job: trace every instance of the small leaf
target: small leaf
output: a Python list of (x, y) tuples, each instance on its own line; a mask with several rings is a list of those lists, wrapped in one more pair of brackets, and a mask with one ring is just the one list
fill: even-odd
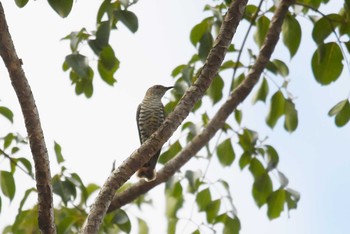
[(71, 54), (67, 56), (66, 56), (65, 60), (66, 64), (76, 72), (80, 77), (84, 78), (88, 78), (90, 77), (89, 72), (89, 68), (88, 61), (87, 57), (80, 54)]
[(282, 61), (277, 59), (273, 59), (275, 60), (272, 60), (272, 62), (275, 66), (277, 70), (278, 74), (279, 74), (283, 77), (287, 77), (289, 75), (289, 71), (288, 66)]
[(266, 151), (268, 159), (267, 160), (267, 170), (271, 170), (277, 167), (279, 161), (279, 157), (277, 152), (272, 146), (268, 145), (266, 145)]
[(190, 36), (191, 43), (195, 46), (196, 46), (199, 41), (200, 41), (204, 34), (205, 33), (208, 31), (210, 31), (210, 26), (211, 26), (208, 20), (203, 20), (202, 22), (194, 26), (191, 31)]
[(291, 57), (293, 57), (296, 53), (300, 45), (302, 34), (301, 28), (299, 23), (298, 20), (296, 20), (294, 16), (288, 14), (285, 19), (284, 19), (282, 28), (283, 42), (288, 49)]
[(204, 211), (208, 208), (207, 207), (211, 201), (211, 196), (209, 188), (206, 188), (198, 193), (196, 197), (196, 202), (199, 208), (199, 211)]
[(266, 203), (267, 202), (267, 198), (269, 197), (273, 190), (272, 182), (268, 174), (266, 173), (264, 173), (260, 176), (255, 178), (253, 185), (252, 193), (256, 203), (257, 203), (258, 207), (260, 207)]
[(50, 5), (56, 12), (57, 13), (63, 18), (67, 17), (71, 11), (73, 4), (73, 0), (48, 0), (48, 1)]
[(121, 230), (127, 233), (130, 233), (131, 229), (131, 225), (130, 220), (128, 216), (124, 210), (120, 209), (118, 209), (115, 214), (113, 218), (113, 220)]
[(341, 127), (348, 123), (350, 119), (350, 102), (349, 104), (348, 100), (340, 112), (336, 115), (335, 120), (335, 122), (336, 126)]
[(242, 170), (250, 163), (251, 159), (251, 154), (245, 151), (241, 156), (239, 162), (240, 169)]
[(189, 183), (189, 187), (188, 188), (190, 193), (195, 193), (193, 192), (197, 191), (198, 187), (200, 184), (200, 179), (202, 176), (202, 174), (200, 170), (198, 171), (187, 170), (185, 173), (185, 179), (186, 177)]
[(329, 14), (331, 15), (327, 15), (319, 19), (314, 25), (313, 31), (312, 32), (312, 36), (314, 40), (317, 44), (322, 44), (327, 37), (336, 29), (334, 28), (340, 24), (338, 23), (343, 21), (343, 20), (341, 16), (336, 14)]
[(14, 179), (13, 174), (7, 171), (0, 171), (0, 182), (2, 193), (12, 201), (15, 195), (16, 187)]
[(253, 98), (253, 103), (254, 105), (257, 101), (261, 100), (259, 101), (265, 102), (266, 100), (267, 94), (268, 96), (269, 89), (267, 81), (264, 77), (262, 81), (262, 82), (258, 90)]
[(348, 100), (346, 99), (344, 100), (343, 100), (339, 102), (334, 106), (331, 109), (328, 114), (329, 116), (333, 116), (338, 114), (344, 107), (347, 104)]
[(242, 111), (241, 111), (237, 109), (235, 109), (234, 114), (235, 119), (239, 125), (240, 123), (241, 125), (242, 117)]
[(16, 5), (21, 8), (23, 7), (27, 4), (29, 0), (15, 0)]
[(0, 115), (4, 116), (6, 118), (12, 123), (13, 123), (13, 117), (14, 117), (13, 113), (9, 108), (2, 106), (0, 106)]
[(289, 99), (285, 101), (285, 122), (284, 126), (285, 128), (288, 132), (292, 132), (297, 128), (298, 124), (298, 116), (297, 111), (295, 108), (295, 104)]
[(343, 69), (343, 63), (342, 65), (343, 56), (338, 44), (334, 42), (329, 42), (331, 43), (323, 44), (319, 45), (319, 46), (313, 55), (312, 60), (312, 70), (317, 82), (318, 82), (322, 85), (327, 85), (337, 80), (339, 77)]
[(115, 17), (121, 21), (131, 32), (135, 33), (138, 29), (138, 19), (136, 15), (132, 12), (127, 10), (115, 10), (114, 13)]
[(278, 178), (280, 183), (280, 187), (283, 188), (285, 188), (289, 183), (289, 182), (288, 178), (284, 175), (285, 174), (277, 170)]
[(30, 193), (35, 192), (36, 192), (36, 189), (32, 188), (28, 189), (25, 191), (25, 194), (22, 199), (20, 203), (19, 207), (18, 209), (20, 214), (20, 211), (22, 211), (23, 206), (27, 199), (30, 194)]
[(17, 161), (21, 163), (27, 170), (28, 173), (33, 176), (32, 165), (29, 160), (23, 157), (19, 158), (17, 158)]
[(111, 46), (105, 46), (101, 51), (98, 63), (98, 70), (101, 76), (101, 77), (107, 84), (112, 85), (116, 82), (116, 79), (114, 78), (114, 74), (117, 70), (119, 67), (120, 62), (119, 61), (115, 56), (115, 54)]
[(228, 138), (218, 145), (217, 150), (217, 154), (219, 161), (220, 162), (222, 166), (230, 166), (234, 160), (235, 158), (235, 154), (231, 143), (231, 139), (229, 138)]
[(164, 164), (168, 162), (170, 160), (177, 155), (177, 153), (181, 151), (182, 147), (179, 141), (176, 141), (171, 145), (169, 149), (162, 154), (161, 155), (159, 158), (158, 162), (162, 164)]
[(266, 16), (262, 16), (257, 20), (256, 25), (257, 29), (254, 35), (254, 39), (258, 46), (261, 47), (263, 44), (265, 40), (266, 35), (269, 27), (270, 21)]
[(273, 95), (271, 99), (270, 108), (266, 121), (269, 127), (272, 128), (275, 126), (279, 118), (284, 114), (285, 110), (285, 100), (283, 95), (281, 91), (278, 91)]
[(220, 208), (221, 202), (221, 200), (219, 199), (215, 200), (214, 200), (209, 203), (206, 210), (206, 214), (207, 220), (209, 223), (213, 223), (214, 222)]
[(283, 210), (284, 205), (285, 201), (285, 190), (281, 189), (280, 189), (273, 192), (268, 199), (268, 209), (267, 213), (270, 220), (274, 219), (280, 216), (280, 215)]
[(198, 50), (198, 54), (199, 58), (203, 61), (205, 61), (212, 47), (213, 43), (213, 39), (212, 35), (209, 31), (205, 33), (204, 34), (202, 38), (201, 37), (200, 44)]
[(261, 177), (266, 174), (266, 171), (264, 167), (260, 161), (256, 158), (252, 158), (250, 164), (249, 169), (251, 172), (254, 178), (254, 180), (258, 180)]
[(221, 76), (217, 75), (213, 80), (212, 84), (210, 86), (207, 91), (210, 98), (211, 98), (213, 105), (217, 103), (217, 102), (221, 100), (223, 95), (222, 92), (224, 86), (224, 82)]
[(64, 160), (61, 150), (61, 147), (55, 140), (54, 143), (54, 149), (56, 156), (57, 163), (60, 164), (65, 161)]
[(138, 219), (138, 229), (139, 229), (138, 233), (141, 234), (147, 234), (149, 233), (149, 229), (147, 223), (142, 219), (138, 218), (137, 221)]

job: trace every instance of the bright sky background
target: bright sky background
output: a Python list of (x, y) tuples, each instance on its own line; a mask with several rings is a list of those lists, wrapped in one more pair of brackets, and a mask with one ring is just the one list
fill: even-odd
[[(61, 66), (65, 56), (69, 53), (68, 41), (59, 41), (62, 37), (83, 27), (90, 29), (94, 28), (96, 11), (100, 1), (76, 1), (69, 19), (62, 19), (50, 9), (46, 1), (31, 1), (24, 9), (18, 9), (13, 1), (2, 1), (12, 37), (18, 53), (24, 63), (23, 67), (28, 78), (39, 110), (43, 128), (52, 164), (52, 174), (56, 173), (58, 169), (54, 158), (53, 145), (54, 140), (61, 144), (67, 167), (80, 174), (84, 182), (103, 183), (109, 174), (114, 160), (120, 163), (134, 150), (139, 146), (135, 117), (136, 108), (148, 87), (155, 84), (172, 85), (173, 81), (170, 76), (172, 69), (179, 64), (187, 62), (195, 51), (189, 40), (189, 34), (192, 27), (204, 18), (203, 7), (207, 1), (169, 0), (143, 0), (131, 8), (139, 18), (139, 31), (134, 35), (124, 27), (112, 34), (111, 42), (121, 63), (121, 67), (116, 76), (118, 83), (112, 88), (103, 83), (95, 72), (94, 95), (89, 100), (81, 96), (76, 96), (68, 78), (69, 74), (62, 71)], [(280, 44), (275, 55), (291, 65), (290, 75), (291, 83), (289, 89), (297, 98), (296, 105), (299, 115), (299, 126), (294, 134), (285, 133), (281, 119), (273, 131), (267, 128), (264, 122), (269, 107), (260, 103), (251, 108), (249, 97), (241, 107), (244, 111), (244, 125), (260, 132), (261, 136), (269, 136), (268, 142), (278, 150), (280, 157), (279, 169), (288, 176), (291, 187), (301, 192), (301, 199), (297, 210), (290, 213), (290, 217), (285, 213), (277, 220), (269, 221), (266, 215), (266, 206), (259, 210), (255, 204), (251, 195), (252, 178), (247, 170), (241, 171), (235, 166), (234, 170), (230, 169), (233, 185), (232, 193), (242, 226), (241, 234), (259, 233), (264, 234), (311, 234), (343, 234), (348, 230), (350, 203), (349, 197), (350, 171), (349, 145), (350, 133), (350, 125), (343, 128), (336, 128), (333, 120), (327, 116), (329, 109), (339, 101), (347, 97), (350, 89), (348, 72), (344, 72), (338, 82), (324, 88), (315, 82), (311, 72), (310, 59), (316, 45), (308, 39), (311, 33), (310, 25), (303, 19), (303, 43), (296, 57), (291, 62)], [(11, 131), (18, 131), (24, 135), (25, 131), (20, 109), (5, 68), (1, 62), (0, 69), (0, 88), (1, 104), (10, 107), (15, 113), (15, 122), (13, 126), (0, 118), (1, 134)], [(0, 231), (7, 224), (12, 222), (17, 211), (18, 200), (22, 198), (20, 191), (33, 182), (24, 176), (17, 181), (16, 200), (10, 204), (4, 197), (0, 221)], [(164, 222), (163, 199), (163, 187), (161, 186), (151, 192), (157, 209), (153, 215), (159, 219), (150, 220), (150, 226), (160, 227), (159, 218)], [(0, 170), (9, 163), (0, 157)], [(165, 229), (160, 229), (156, 233), (165, 233)], [(186, 233), (191, 230), (184, 230), (177, 233)], [(22, 156), (31, 158), (30, 154)], [(22, 182), (24, 188), (19, 188)], [(213, 174), (222, 172), (212, 171)], [(185, 211), (180, 214), (188, 215)]]

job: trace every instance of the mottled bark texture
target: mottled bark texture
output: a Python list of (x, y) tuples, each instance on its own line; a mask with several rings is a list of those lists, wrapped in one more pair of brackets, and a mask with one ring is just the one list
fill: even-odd
[(131, 202), (139, 196), (147, 192), (157, 185), (166, 181), (198, 152), (214, 135), (224, 124), (228, 117), (233, 111), (249, 94), (258, 81), (261, 74), (265, 68), (271, 56), (278, 41), (283, 21), (288, 11), (289, 6), (294, 3), (294, 0), (283, 0), (279, 5), (272, 19), (268, 33), (255, 63), (249, 72), (242, 84), (235, 89), (227, 100), (221, 107), (202, 132), (198, 135), (174, 158), (165, 165), (162, 169), (157, 172), (157, 179), (149, 183), (142, 181), (140, 181), (122, 192), (117, 194), (114, 198), (108, 210), (110, 212), (123, 206)]
[(38, 195), (38, 219), (39, 227), (42, 233), (49, 234), (56, 233), (54, 222), (54, 216), (52, 190), (49, 160), (42, 130), (40, 122), (39, 115), (31, 89), (22, 68), (22, 62), (17, 55), (8, 28), (1, 2), (0, 3), (0, 54), (9, 73), (10, 78), (20, 104), (24, 118), (29, 140), (30, 146), (34, 161), (35, 167), (35, 176)]
[(95, 202), (92, 207), (87, 219), (82, 230), (83, 233), (97, 233), (103, 218), (108, 208), (115, 193), (134, 173), (140, 167), (151, 158), (154, 153), (160, 149), (162, 145), (166, 142), (181, 123), (187, 116), (194, 105), (204, 94), (210, 85), (218, 70), (221, 65), (234, 34), (243, 14), (247, 0), (236, 0), (229, 8), (223, 22), (219, 33), (197, 80), (186, 92), (175, 109), (168, 117), (160, 128), (138, 149), (134, 152), (112, 173), (103, 186)]

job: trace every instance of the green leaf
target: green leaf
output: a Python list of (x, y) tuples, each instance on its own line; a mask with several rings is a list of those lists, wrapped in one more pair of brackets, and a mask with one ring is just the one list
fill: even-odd
[(241, 230), (240, 222), (238, 218), (234, 218), (234, 219), (228, 216), (227, 215), (226, 221), (225, 219), (223, 234), (239, 234), (240, 228)]
[(203, 61), (205, 61), (212, 47), (213, 43), (213, 38), (211, 33), (209, 32), (205, 32), (203, 36), (200, 41), (200, 44), (198, 50), (198, 54), (199, 58)]
[(63, 18), (67, 17), (71, 11), (73, 4), (73, 0), (48, 0), (48, 1), (50, 5), (56, 12), (57, 13)]
[(335, 118), (335, 122), (336, 126), (341, 127), (348, 123), (348, 122), (350, 118), (350, 104), (348, 100), (340, 111), (336, 116)]
[(72, 201), (76, 196), (77, 194), (75, 185), (70, 181), (68, 180), (61, 181), (61, 180), (58, 176), (54, 176), (52, 180), (53, 190), (54, 193), (61, 197), (62, 201), (66, 206), (68, 202), (68, 201)]
[(269, 127), (272, 128), (275, 126), (278, 120), (285, 112), (285, 100), (283, 95), (281, 91), (278, 91), (272, 96), (270, 106), (269, 112), (267, 116), (266, 121)]
[(276, 67), (278, 74), (279, 74), (283, 77), (287, 77), (289, 75), (289, 71), (288, 66), (282, 61), (277, 59), (273, 59), (275, 60), (272, 60), (272, 62)]
[(195, 193), (193, 192), (197, 191), (198, 187), (200, 184), (200, 179), (202, 176), (202, 175), (201, 171), (197, 171), (187, 170), (185, 173), (185, 179), (186, 177), (189, 183), (188, 191), (191, 193)]
[(108, 84), (113, 86), (113, 84), (117, 81), (114, 77), (114, 73), (116, 72), (119, 67), (120, 62), (119, 61), (115, 56), (115, 54), (111, 46), (105, 46), (101, 51), (98, 63), (98, 70), (100, 74), (102, 79)]
[(54, 142), (54, 149), (56, 156), (57, 163), (60, 164), (65, 161), (62, 154), (61, 150), (61, 146), (55, 141)]
[(263, 44), (269, 27), (270, 21), (266, 16), (262, 16), (257, 20), (256, 25), (257, 29), (254, 35), (254, 39), (258, 46), (261, 47)]
[(27, 4), (29, 0), (15, 0), (16, 5), (21, 8), (23, 7)]
[(217, 103), (217, 102), (221, 100), (223, 95), (222, 92), (224, 86), (224, 82), (221, 76), (217, 75), (213, 80), (212, 84), (210, 86), (207, 91), (210, 98), (211, 98), (213, 105)]
[(87, 185), (86, 188), (87, 194), (87, 198), (89, 198), (92, 193), (100, 189), (100, 186), (99, 186), (95, 184), (91, 183)]
[(26, 201), (28, 197), (32, 192), (36, 192), (36, 189), (32, 188), (28, 189), (25, 191), (25, 194), (22, 199), (19, 206), (18, 210), (19, 212), (17, 213), (20, 213), (21, 212), (25, 202), (26, 202)]
[(323, 44), (319, 45), (319, 46), (313, 55), (312, 60), (312, 69), (315, 77), (318, 82), (323, 85), (327, 85), (334, 81), (338, 79), (343, 69), (343, 63), (342, 65), (343, 56), (340, 48), (339, 48), (338, 44), (334, 42), (329, 42), (331, 43)]
[(209, 188), (206, 188), (198, 193), (196, 197), (196, 202), (198, 206), (199, 210), (200, 211), (204, 211), (208, 208), (207, 207), (211, 201), (211, 196)]
[(268, 174), (268, 173), (265, 172), (260, 176), (256, 178), (253, 184), (253, 186), (252, 193), (256, 203), (257, 203), (258, 207), (260, 207), (266, 203), (267, 202), (267, 198), (269, 197), (273, 190), (272, 182)]
[(182, 147), (179, 141), (175, 141), (169, 148), (169, 149), (162, 154), (161, 155), (159, 158), (158, 162), (162, 164), (164, 164), (166, 163), (173, 158), (181, 151)]
[(302, 34), (301, 28), (299, 23), (298, 20), (296, 20), (294, 16), (288, 14), (284, 20), (283, 23), (282, 28), (283, 42), (288, 49), (291, 57), (293, 57), (296, 53), (300, 45)]
[(138, 229), (139, 229), (138, 233), (141, 234), (147, 234), (149, 233), (149, 229), (147, 223), (142, 219), (138, 218), (137, 221), (138, 219)]
[(132, 12), (127, 10), (115, 10), (114, 13), (115, 17), (121, 21), (131, 32), (135, 33), (138, 29), (138, 19), (136, 15)]
[(14, 117), (13, 113), (9, 108), (2, 106), (0, 106), (0, 115), (4, 116), (6, 118), (12, 123), (13, 123), (13, 117)]
[(348, 100), (346, 99), (344, 100), (343, 100), (339, 102), (334, 106), (331, 109), (328, 114), (329, 116), (333, 116), (338, 114), (345, 106), (346, 104), (347, 106)]
[(235, 109), (234, 114), (235, 119), (239, 125), (240, 123), (241, 125), (242, 117), (242, 111), (241, 111), (237, 109)]
[(88, 61), (87, 57), (80, 54), (71, 54), (67, 56), (66, 55), (65, 61), (68, 66), (74, 70), (77, 74), (78, 75), (83, 78), (90, 78)]
[(242, 170), (250, 163), (251, 159), (251, 154), (245, 151), (241, 156), (239, 162), (240, 169)]
[(8, 133), (4, 138), (4, 149), (8, 148), (11, 144), (14, 139), (16, 138), (14, 134), (12, 133)]
[(267, 160), (267, 170), (271, 170), (277, 167), (279, 161), (279, 157), (277, 151), (274, 149), (275, 148), (269, 145), (266, 145), (266, 151), (268, 159)]
[(19, 158), (17, 158), (17, 161), (21, 163), (27, 170), (27, 172), (31, 175), (33, 175), (32, 166), (29, 160), (23, 157)]
[(0, 171), (0, 182), (2, 193), (12, 201), (15, 195), (16, 187), (14, 179), (13, 174), (7, 171)]
[(128, 216), (124, 210), (120, 209), (118, 209), (115, 214), (113, 218), (113, 220), (121, 230), (127, 233), (130, 233), (131, 229), (131, 224)]
[(250, 153), (254, 153), (255, 151), (255, 145), (258, 139), (258, 135), (257, 132), (250, 130), (246, 128), (245, 128), (243, 132), (243, 134), (239, 134), (239, 143), (243, 150)]
[(314, 25), (313, 31), (312, 32), (312, 36), (314, 40), (317, 44), (322, 44), (327, 37), (331, 34), (339, 24), (343, 20), (341, 16), (337, 14), (329, 14), (331, 15), (327, 15), (319, 19)]
[(295, 104), (289, 99), (285, 101), (285, 120), (284, 127), (288, 132), (292, 132), (297, 128), (298, 124), (298, 114), (296, 109), (295, 108)]
[(259, 179), (261, 177), (266, 174), (266, 171), (264, 167), (260, 161), (256, 158), (252, 158), (250, 162), (249, 170), (250, 170), (253, 176), (255, 181)]
[(234, 160), (235, 158), (235, 153), (232, 146), (230, 137), (219, 144), (217, 148), (217, 154), (219, 161), (220, 162), (222, 166), (230, 166)]
[(267, 203), (268, 205), (268, 209), (267, 213), (270, 220), (274, 219), (280, 216), (280, 215), (283, 210), (284, 205), (286, 196), (285, 195), (285, 191), (286, 190), (280, 189), (273, 192), (268, 199)]
[(221, 201), (222, 200), (218, 199), (210, 202), (209, 203), (207, 207), (206, 212), (207, 221), (210, 223), (214, 223), (215, 219), (216, 218), (220, 208), (221, 202)]
[(264, 77), (259, 88), (252, 100), (252, 101), (254, 105), (257, 101), (261, 100), (259, 101), (265, 102), (269, 91), (269, 87), (266, 79)]
[(202, 22), (194, 26), (191, 31), (190, 36), (191, 43), (195, 46), (197, 45), (197, 44), (201, 39), (206, 32), (210, 31), (211, 23), (210, 25), (209, 20), (203, 20)]

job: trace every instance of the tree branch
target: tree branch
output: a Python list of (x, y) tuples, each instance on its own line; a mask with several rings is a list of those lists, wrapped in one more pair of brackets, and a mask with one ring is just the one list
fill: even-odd
[(22, 65), (22, 61), (18, 57), (15, 50), (11, 36), (9, 32), (3, 8), (0, 1), (0, 54), (4, 62), (9, 73), (10, 78), (20, 104), (25, 121), (25, 124), (29, 138), (30, 146), (35, 165), (35, 172), (36, 184), (38, 192), (38, 218), (39, 228), (42, 232), (51, 234), (56, 232), (54, 221), (54, 216), (52, 190), (51, 179), (48, 156), (38, 112), (32, 92), (21, 65)]
[(219, 35), (216, 39), (212, 48), (197, 80), (186, 92), (175, 109), (168, 117), (159, 129), (140, 147), (135, 151), (115, 170), (111, 174), (103, 186), (93, 205), (82, 230), (83, 233), (97, 233), (103, 218), (115, 193), (134, 173), (134, 172), (150, 159), (155, 152), (160, 149), (162, 145), (166, 142), (181, 123), (185, 119), (196, 102), (202, 97), (216, 75), (234, 35), (236, 29), (242, 17), (247, 1), (248, 0), (236, 0), (229, 8), (220, 29)]
[(122, 192), (117, 194), (114, 198), (108, 210), (110, 212), (123, 206), (124, 205), (129, 203), (142, 194), (147, 192), (159, 184), (166, 181), (174, 174), (198, 152), (215, 134), (221, 127), (223, 127), (226, 120), (233, 111), (249, 94), (258, 81), (261, 74), (265, 68), (271, 56), (278, 41), (283, 21), (288, 11), (289, 6), (294, 3), (295, 0), (283, 0), (280, 3), (272, 19), (268, 33), (255, 63), (249, 72), (245, 80), (233, 91), (228, 99), (221, 107), (202, 132), (193, 138), (193, 139), (178, 155), (167, 163), (162, 169), (158, 171), (156, 180), (148, 183), (143, 181), (140, 181)]

